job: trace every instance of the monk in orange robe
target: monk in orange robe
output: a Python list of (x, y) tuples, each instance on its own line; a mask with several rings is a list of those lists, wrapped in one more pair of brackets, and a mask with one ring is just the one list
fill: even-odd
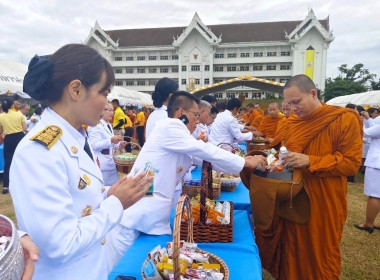
[(269, 104), (268, 111), (268, 115), (264, 117), (263, 117), (257, 130), (263, 133), (264, 137), (268, 138), (270, 143), (271, 142), (272, 142), (276, 132), (278, 123), (280, 120), (284, 118), (284, 116), (280, 115), (280, 107), (278, 103), (277, 102), (273, 102)]
[(280, 144), (284, 141), (285, 137), (286, 127), (287, 120), (292, 113), (290, 104), (289, 104), (284, 101), (281, 106), (282, 112), (285, 118), (282, 118), (278, 123), (274, 139), (273, 140), (268, 146), (270, 148), (274, 147)]
[(255, 112), (256, 110), (259, 115), (264, 115), (264, 112), (261, 108), (259, 103), (256, 103), (254, 106)]
[(284, 87), (284, 93), (285, 101), (290, 104), (295, 115), (290, 116), (287, 122), (287, 129), (285, 139), (285, 145), (291, 153), (283, 158), (290, 168), (301, 168), (305, 189), (310, 199), (310, 220), (304, 224), (297, 224), (286, 219), (276, 216), (270, 229), (266, 230), (255, 229), (256, 240), (263, 266), (277, 279), (303, 279), (314, 280), (327, 279), (331, 280), (339, 279), (341, 268), (340, 243), (347, 214), (347, 183), (346, 176), (355, 175), (360, 166), (362, 150), (362, 125), (359, 115), (352, 110), (336, 106), (323, 105), (318, 99), (317, 91), (313, 81), (304, 75), (297, 75), (290, 79)]
[(256, 129), (258, 129), (258, 126), (259, 128), (261, 122), (265, 115), (261, 115), (257, 117), (256, 117), (252, 123), (251, 126), (252, 126)]

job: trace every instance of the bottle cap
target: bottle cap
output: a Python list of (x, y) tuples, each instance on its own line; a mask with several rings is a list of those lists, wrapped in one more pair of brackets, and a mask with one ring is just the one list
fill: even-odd
[(287, 148), (284, 146), (283, 145), (280, 149), (281, 152), (283, 152), (287, 151)]

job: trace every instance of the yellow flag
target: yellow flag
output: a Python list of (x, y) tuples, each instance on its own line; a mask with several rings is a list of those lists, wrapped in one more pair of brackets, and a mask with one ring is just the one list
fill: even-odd
[(305, 65), (305, 75), (309, 77), (309, 78), (313, 80), (314, 66), (314, 58), (315, 50), (311, 47), (310, 47), (306, 50)]

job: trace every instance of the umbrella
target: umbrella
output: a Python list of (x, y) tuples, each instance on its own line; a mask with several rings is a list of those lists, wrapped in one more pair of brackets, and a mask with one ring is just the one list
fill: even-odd
[(147, 105), (151, 105), (153, 104), (152, 100), (151, 95), (146, 93), (140, 92), (122, 87), (116, 86), (114, 86), (111, 91), (107, 98), (110, 101), (117, 98), (122, 105), (126, 104)]
[(30, 96), (23, 92), (23, 79), (27, 71), (27, 66), (23, 64), (15, 62), (9, 61), (0, 60), (0, 95), (8, 94), (12, 94), (16, 93), (18, 95), (23, 98), (30, 98)]
[(349, 103), (353, 103), (352, 104), (372, 107), (373, 106), (380, 106), (380, 90), (376, 90), (378, 91), (371, 91), (360, 93), (342, 96), (337, 97), (327, 101), (327, 104), (332, 105), (336, 105), (344, 107), (345, 106)]

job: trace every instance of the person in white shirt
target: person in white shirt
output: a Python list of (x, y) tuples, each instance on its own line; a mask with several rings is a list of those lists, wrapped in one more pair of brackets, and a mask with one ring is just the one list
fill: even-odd
[(160, 171), (154, 177), (153, 184), (154, 188), (152, 196), (145, 196), (141, 200), (124, 212), (119, 232), (113, 231), (110, 245), (115, 257), (119, 252), (119, 258), (114, 258), (116, 263), (141, 232), (154, 235), (171, 234), (170, 222), (169, 222), (171, 206), (176, 185), (181, 181), (185, 173), (193, 163), (200, 165), (203, 160), (211, 162), (213, 169), (235, 174), (240, 172), (244, 167), (253, 169), (260, 165), (266, 167), (266, 159), (262, 156), (250, 156), (243, 158), (208, 143), (195, 139), (191, 134), (196, 128), (199, 118), (198, 99), (189, 93), (180, 91), (176, 93), (169, 99), (168, 108), (168, 118), (158, 123), (147, 140), (132, 168), (131, 175), (145, 166), (148, 161)]
[(171, 79), (165, 77), (159, 80), (155, 86), (155, 90), (152, 94), (153, 105), (157, 108), (150, 114), (146, 124), (146, 129), (145, 134), (147, 139), (148, 138), (154, 127), (157, 121), (164, 119), (168, 117), (167, 112), (167, 106), (170, 96), (174, 93), (178, 91), (178, 86), (177, 82)]
[[(238, 98), (233, 98), (228, 101), (226, 108), (224, 112), (218, 114), (212, 126), (212, 129), (209, 137), (209, 141), (214, 144), (217, 145), (221, 143), (226, 143), (233, 144), (234, 140), (243, 141), (252, 140), (253, 136), (260, 136), (263, 134), (261, 132), (255, 131), (250, 127), (239, 124), (237, 119), (235, 117), (238, 113), (239, 109), (241, 106), (241, 102)], [(248, 129), (253, 131), (244, 132), (243, 131)]]
[(35, 126), (41, 118), (41, 115), (43, 111), (43, 108), (41, 107), (36, 107), (34, 114), (27, 123), (27, 131), (29, 131), (30, 132)]
[(199, 120), (199, 122), (195, 130), (192, 134), (194, 138), (198, 140), (202, 140), (205, 142), (209, 141), (208, 140), (209, 132), (208, 134), (207, 122), (209, 121), (210, 117), (211, 110), (211, 106), (207, 101), (201, 100), (198, 106), (200, 115)]
[(101, 116), (102, 118), (96, 126), (88, 127), (88, 133), (89, 141), (94, 152), (95, 159), (99, 166), (103, 176), (104, 184), (110, 186), (117, 182), (119, 178), (115, 163), (113, 159), (113, 147), (123, 149), (126, 145), (126, 141), (121, 141), (123, 140), (121, 135), (114, 135), (114, 133), (110, 123), (108, 122), (112, 119), (114, 112), (113, 107), (111, 103), (107, 103)]

